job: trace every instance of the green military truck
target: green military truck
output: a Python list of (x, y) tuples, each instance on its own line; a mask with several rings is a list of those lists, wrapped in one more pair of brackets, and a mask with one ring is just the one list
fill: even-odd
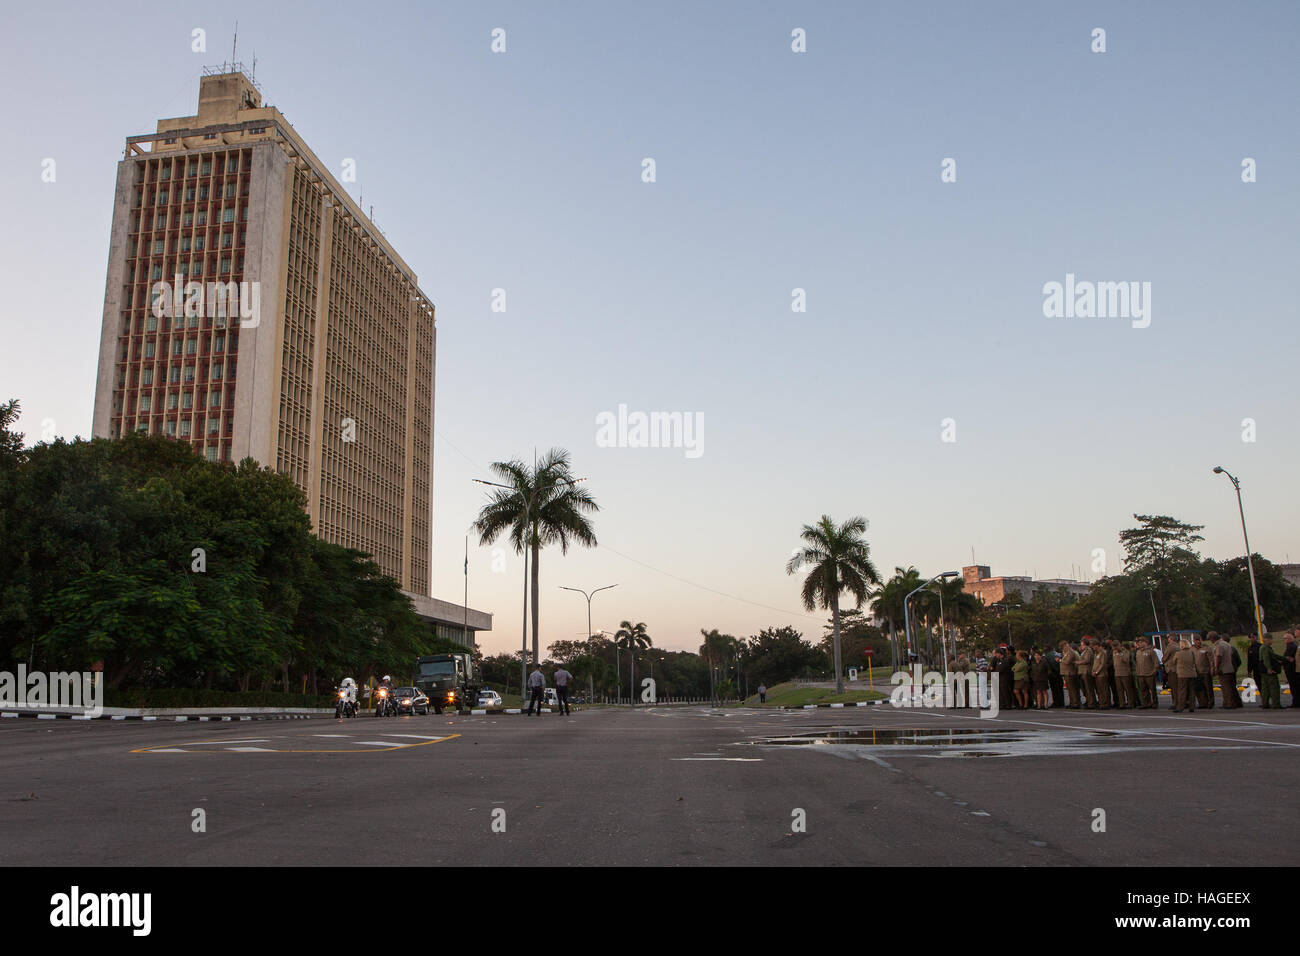
[(436, 713), (440, 715), (445, 707), (454, 707), (461, 715), (475, 707), (482, 684), (481, 675), (476, 671), (472, 655), (468, 653), (428, 655), (417, 658), (415, 684), (428, 698)]

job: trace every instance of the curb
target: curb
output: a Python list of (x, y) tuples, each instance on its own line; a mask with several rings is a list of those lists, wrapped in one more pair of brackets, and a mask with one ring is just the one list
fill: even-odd
[(157, 722), (184, 722), (188, 721), (213, 722), (314, 719), (318, 715), (306, 714), (227, 715), (182, 715), (166, 716), (144, 715), (114, 715), (104, 714), (94, 717), (90, 715), (0, 711), (0, 718), (67, 719), (84, 721), (97, 720)]
[[(825, 703), (809, 704), (798, 706), (773, 705), (771, 709), (790, 710), (808, 710), (821, 708), (826, 709), (842, 709), (848, 707), (861, 707), (876, 706), (890, 703), (889, 698), (880, 700), (843, 703)], [(769, 705), (759, 705), (760, 709)]]

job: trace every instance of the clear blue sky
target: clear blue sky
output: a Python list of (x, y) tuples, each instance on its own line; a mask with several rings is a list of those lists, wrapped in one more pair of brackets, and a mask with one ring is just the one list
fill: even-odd
[[(1089, 577), (1094, 547), (1119, 568), (1117, 534), (1139, 511), (1206, 524), (1204, 553), (1227, 558), (1242, 551), (1232, 486), (1209, 470), (1219, 462), (1242, 477), (1254, 547), (1275, 560), (1300, 560), (1297, 431), (1300, 134), (1296, 122), (1299, 7), (1292, 3), (554, 3), (384, 3), (312, 5), (212, 4), (42, 4), (8, 12), (1, 66), (10, 96), (0, 174), (6, 209), (3, 395), (22, 399), (27, 436), (89, 434), (115, 168), (125, 137), (195, 109), (200, 68), (227, 59), (236, 17), (241, 61), (257, 56), (257, 81), (328, 165), (355, 158), (365, 204), (438, 306), (434, 593), (460, 601), (463, 536), (480, 503), (490, 461), (566, 446), (600, 504), (597, 551), (542, 556), (543, 643), (586, 633), (585, 602), (557, 587), (621, 586), (596, 598), (595, 627), (643, 619), (659, 647), (695, 648), (702, 626), (742, 635), (789, 622), (817, 637), (823, 615), (804, 616), (784, 566), (804, 522), (864, 514), (878, 567), (912, 564), (930, 574), (979, 560), (999, 573)], [(1136, 330), (1124, 319), (1045, 319), (1042, 286), (1069, 273), (1082, 280), (1151, 282), (1152, 324)], [(704, 451), (596, 447), (596, 415), (619, 408), (702, 414)], [(491, 548), (471, 550), (470, 604), (497, 613), (488, 652), (518, 647), (521, 567), (513, 555), (494, 573)], [(1258, 161), (1258, 183), (1241, 183), (1242, 158)], [(939, 182), (943, 158), (957, 160), (957, 183)], [(1107, 53), (1090, 52), (1092, 28), (1106, 29)], [(208, 52), (190, 52), (193, 28), (207, 30)], [(807, 30), (807, 53), (790, 52), (793, 28)], [(642, 158), (656, 159), (657, 183), (641, 182)], [(790, 311), (793, 288), (807, 290), (807, 313)], [(507, 53), (489, 51), (495, 27), (506, 29)], [(507, 290), (507, 312), (490, 311), (492, 289)], [(940, 442), (942, 419), (956, 420), (957, 442)], [(45, 157), (57, 160), (57, 182), (40, 182)], [(1242, 442), (1242, 418), (1256, 420), (1257, 441)]]

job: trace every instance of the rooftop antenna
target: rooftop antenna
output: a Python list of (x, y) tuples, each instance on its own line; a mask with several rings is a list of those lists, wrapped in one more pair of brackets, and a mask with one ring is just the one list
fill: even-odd
[(234, 34), (232, 42), (232, 49), (231, 68), (234, 69), (234, 65), (237, 61), (237, 57), (236, 53), (237, 49), (237, 29), (238, 25), (236, 19)]
[(250, 76), (250, 80), (255, 80), (255, 75), (257, 60), (256, 54), (254, 53), (252, 61), (252, 66)]

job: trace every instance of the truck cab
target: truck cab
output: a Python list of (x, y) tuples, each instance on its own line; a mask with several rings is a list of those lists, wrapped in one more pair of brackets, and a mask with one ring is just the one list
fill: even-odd
[(475, 669), (472, 655), (468, 653), (427, 655), (417, 658), (415, 684), (428, 698), (436, 713), (441, 714), (444, 708), (453, 707), (461, 714), (475, 706), (482, 681)]

